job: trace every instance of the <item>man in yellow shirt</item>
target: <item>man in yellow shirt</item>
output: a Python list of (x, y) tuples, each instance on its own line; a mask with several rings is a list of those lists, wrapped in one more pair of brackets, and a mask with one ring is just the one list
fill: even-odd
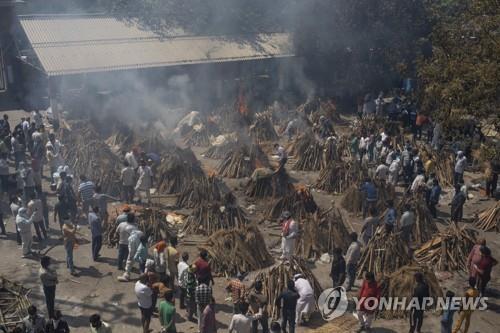
[(170, 239), (170, 244), (165, 250), (165, 254), (167, 265), (168, 272), (169, 276), (169, 283), (168, 287), (173, 290), (175, 285), (174, 283), (176, 278), (178, 275), (178, 271), (177, 267), (179, 260), (179, 254), (176, 248), (178, 242), (176, 236), (172, 236)]
[[(470, 325), (470, 321), (473, 310), (471, 309), (463, 309), (460, 310), (458, 319), (453, 329), (453, 333), (464, 332), (462, 333), (467, 333)], [(476, 281), (473, 277), (469, 279), (469, 289), (465, 293), (464, 297), (468, 300), (465, 301), (471, 305), (478, 296), (479, 298), (479, 291), (475, 287)], [(464, 324), (464, 328), (461, 331), (462, 324)]]

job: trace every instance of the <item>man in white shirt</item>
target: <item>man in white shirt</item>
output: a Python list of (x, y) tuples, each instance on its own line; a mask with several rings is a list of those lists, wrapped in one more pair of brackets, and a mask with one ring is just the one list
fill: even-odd
[(135, 215), (129, 212), (127, 215), (127, 221), (123, 222), (119, 224), (116, 230), (119, 236), (118, 260), (118, 270), (124, 270), (124, 264), (128, 256), (128, 239), (131, 235), (132, 231), (137, 229), (135, 222)]
[(379, 165), (376, 170), (375, 173), (376, 178), (384, 182), (386, 182), (389, 171), (389, 167), (383, 163)]
[(248, 303), (240, 303), (240, 314), (233, 315), (229, 328), (229, 333), (252, 333), (252, 322), (259, 318), (259, 314), (253, 316), (247, 315), (249, 307)]
[(132, 151), (126, 153), (125, 156), (125, 160), (135, 171), (139, 166), (138, 162), (139, 154), (139, 149), (138, 147), (134, 147), (133, 146)]
[(401, 217), (400, 221), (401, 231), (402, 233), (401, 238), (407, 243), (411, 241), (411, 233), (414, 225), (416, 221), (415, 216), (415, 215), (411, 209), (410, 205), (406, 204), (408, 205), (405, 205), (404, 212)]
[(148, 285), (147, 287), (148, 279), (146, 275), (142, 275), (136, 283), (134, 289), (138, 301), (138, 305), (140, 309), (141, 313), (141, 321), (144, 333), (149, 333), (149, 328), (152, 314), (153, 310), (153, 304), (152, 300), (153, 292), (151, 288)]
[(289, 260), (293, 256), (295, 249), (295, 242), (298, 235), (299, 229), (298, 224), (291, 216), (290, 212), (286, 211), (281, 214), (282, 226), (282, 254), (281, 259), (285, 260)]
[(464, 179), (463, 177), (465, 169), (467, 163), (467, 159), (463, 152), (462, 151), (458, 151), (456, 159), (456, 161), (454, 169), (454, 185), (462, 184), (464, 183)]
[(153, 180), (153, 176), (151, 168), (147, 165), (145, 161), (141, 161), (141, 164), (138, 170), (139, 177), (136, 185), (135, 190), (140, 201), (141, 199), (141, 192), (145, 192), (148, 204), (152, 203), (151, 202), (151, 191)]
[(345, 257), (347, 276), (345, 283), (345, 287), (346, 291), (350, 291), (353, 285), (354, 285), (358, 262), (360, 258), (360, 245), (357, 239), (358, 238), (357, 233), (354, 232), (350, 234), (352, 243), (350, 245), (348, 249)]
[(398, 182), (399, 173), (400, 171), (400, 160), (395, 158), (389, 167), (388, 183), (394, 186), (396, 186)]
[(420, 171), (420, 172), (415, 178), (412, 184), (410, 189), (412, 193), (415, 193), (426, 186), (425, 177), (422, 171)]
[(187, 263), (189, 259), (189, 255), (187, 252), (183, 252), (181, 258), (182, 260), (178, 263), (177, 267), (178, 275), (178, 284), (181, 291), (180, 300), (180, 306), (181, 310), (186, 308), (185, 299), (187, 292), (186, 287), (187, 289), (187, 275), (189, 267), (189, 264)]
[(122, 190), (125, 202), (130, 203), (132, 203), (134, 195), (134, 186), (136, 183), (136, 179), (135, 178), (136, 174), (134, 168), (126, 161), (124, 161), (124, 167), (121, 171)]
[(294, 276), (295, 284), (295, 288), (300, 297), (297, 302), (296, 309), (296, 325), (299, 325), (302, 319), (306, 324), (309, 320), (309, 314), (313, 311), (315, 304), (314, 290), (308, 280), (303, 277), (302, 274), (297, 274)]

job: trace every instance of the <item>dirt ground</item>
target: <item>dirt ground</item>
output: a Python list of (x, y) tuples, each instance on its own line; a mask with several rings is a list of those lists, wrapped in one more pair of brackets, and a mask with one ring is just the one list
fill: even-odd
[[(88, 317), (94, 313), (99, 313), (105, 322), (112, 324), (114, 332), (140, 332), (140, 315), (133, 289), (134, 284), (117, 282), (117, 277), (122, 273), (116, 270), (117, 249), (103, 248), (101, 262), (95, 263), (91, 260), (90, 243), (82, 244), (75, 250), (74, 256), (80, 277), (71, 277), (65, 266), (65, 253), (57, 226), (53, 221), (52, 209), (55, 199), (46, 181), (43, 188), (49, 192), (50, 222), (50, 239), (43, 244), (34, 243), (34, 249), (45, 250), (53, 246), (47, 254), (52, 257), (60, 278), (56, 294), (56, 308), (60, 309), (68, 321), (73, 332), (89, 332)], [(4, 197), (2, 204), (8, 236), (0, 236), (0, 253), (4, 253), (0, 270), (0, 274), (9, 279), (20, 282), (31, 289), (30, 298), (43, 314), (46, 310), (45, 303), (38, 276), (39, 262), (33, 259), (21, 259), (21, 250), (15, 240), (15, 227)], [(493, 271), (489, 289), (488, 310), (473, 314), (470, 332), (497, 332), (500, 325), (500, 269), (497, 265)], [(357, 328), (356, 322), (350, 313), (327, 324), (315, 313), (309, 327), (299, 327), (296, 332), (354, 332)], [(231, 306), (224, 301), (227, 295), (224, 289), (226, 278), (220, 277), (215, 280), (214, 294), (217, 304), (218, 332), (227, 331), (231, 316)], [(241, 206), (257, 205), (256, 213), (251, 218), (256, 221), (261, 221), (259, 212), (263, 211), (263, 204), (248, 200), (241, 194), (246, 180), (226, 180), (227, 185), (239, 196)], [(375, 320), (373, 331), (382, 333), (403, 332), (408, 330), (407, 320)], [(442, 277), (441, 283), (444, 288), (450, 288), (460, 295), (467, 282), (467, 277), (463, 272), (453, 274), (437, 274)], [(483, 199), (478, 192), (470, 192), (474, 197), (465, 204), (465, 220), (470, 220), (474, 214), (493, 204), (491, 200)], [(279, 228), (276, 222), (260, 223), (268, 248), (275, 248), (279, 242)], [(329, 265), (316, 262), (310, 266), (323, 287), (330, 287)], [(445, 221), (449, 216), (450, 189), (445, 189), (444, 198), (439, 207), (439, 228), (445, 228)], [(204, 239), (200, 237), (187, 237), (180, 242), (179, 250), (189, 252), (192, 259), (196, 256), (197, 250), (196, 245)], [(196, 324), (187, 321), (185, 313), (179, 309), (177, 317), (177, 326), (178, 332), (192, 333), (197, 331)], [(439, 332), (439, 315), (430, 313), (426, 313), (422, 332)], [(332, 202), (337, 203), (340, 197), (313, 191), (317, 204), (323, 208), (329, 208)], [(479, 233), (485, 236), (494, 256), (500, 257), (500, 239), (495, 232)], [(317, 176), (317, 173), (288, 171), (297, 182), (308, 185), (313, 184)], [(218, 162), (201, 157), (202, 149), (193, 149), (206, 169), (213, 169)], [(361, 229), (361, 217), (348, 215), (344, 212), (344, 216), (357, 232)], [(11, 124), (15, 125), (22, 112), (9, 112)], [(90, 233), (88, 226), (84, 225), (80, 231), (88, 241)], [(159, 332), (159, 321), (155, 317), (152, 322), (152, 330)], [(468, 179), (478, 178), (478, 175), (467, 174)]]

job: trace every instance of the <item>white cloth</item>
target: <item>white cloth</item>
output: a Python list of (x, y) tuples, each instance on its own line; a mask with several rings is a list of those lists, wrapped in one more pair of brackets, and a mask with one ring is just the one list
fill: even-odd
[(177, 266), (178, 276), (178, 282), (180, 287), (185, 288), (187, 287), (182, 283), (184, 282), (182, 278), (183, 274), (184, 274), (188, 271), (186, 271), (189, 267), (189, 266), (186, 262), (182, 261), (180, 261)]
[(298, 224), (296, 221), (292, 220), (290, 224), (288, 233), (287, 235), (283, 235), (282, 240), (282, 257), (285, 259), (289, 259), (293, 256), (295, 249), (295, 242), (298, 235)]
[(165, 251), (163, 251), (157, 252), (159, 251), (155, 248), (153, 251), (153, 257), (155, 264), (155, 268), (156, 272), (161, 273), (165, 273), (166, 271), (167, 265), (165, 255)]
[(295, 282), (295, 287), (300, 297), (297, 302), (296, 309), (296, 323), (299, 323), (304, 314), (307, 319), (310, 313), (314, 310), (315, 302), (314, 291), (311, 285), (307, 279), (300, 277)]
[(235, 314), (232, 318), (229, 328), (229, 333), (251, 333), (252, 325), (253, 318), (244, 314)]
[(134, 152), (129, 152), (125, 154), (125, 159), (128, 163), (133, 169), (137, 169), (138, 167), (138, 163), (133, 153)]
[(457, 156), (456, 162), (454, 170), (457, 173), (462, 174), (464, 173), (467, 162), (467, 158), (465, 156), (459, 157)]
[(147, 309), (151, 308), (153, 304), (152, 303), (152, 297), (153, 293), (151, 289), (146, 285), (142, 283), (139, 281), (137, 281), (134, 288), (135, 292), (138, 302), (139, 307)]
[(137, 230), (137, 225), (126, 222), (121, 222), (118, 226), (116, 231), (118, 232), (119, 236), (119, 244), (124, 245), (128, 245), (128, 239), (134, 230)]
[(356, 241), (351, 243), (347, 251), (345, 259), (347, 265), (348, 264), (357, 264), (359, 260), (360, 256), (360, 246), (359, 242)]
[(136, 190), (149, 191), (152, 186), (152, 172), (150, 167), (148, 166), (141, 166), (138, 171), (139, 175), (138, 182), (137, 180)]

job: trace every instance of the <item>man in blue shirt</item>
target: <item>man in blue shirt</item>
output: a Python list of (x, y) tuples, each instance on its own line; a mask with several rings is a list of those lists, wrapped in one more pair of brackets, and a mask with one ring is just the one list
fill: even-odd
[(360, 189), (363, 194), (364, 198), (363, 203), (363, 218), (365, 218), (370, 208), (376, 206), (377, 198), (377, 189), (375, 185), (371, 180), (370, 178), (366, 178), (364, 183), (363, 184)]
[(388, 200), (387, 203), (387, 210), (384, 219), (385, 226), (387, 231), (390, 232), (395, 229), (397, 218), (397, 213), (395, 208), (394, 207), (394, 203), (392, 200)]
[(433, 183), (432, 187), (430, 191), (428, 206), (429, 209), (433, 217), (436, 218), (437, 216), (436, 206), (439, 202), (441, 192), (441, 188), (439, 184), (438, 178), (434, 178), (436, 179), (433, 179)]

